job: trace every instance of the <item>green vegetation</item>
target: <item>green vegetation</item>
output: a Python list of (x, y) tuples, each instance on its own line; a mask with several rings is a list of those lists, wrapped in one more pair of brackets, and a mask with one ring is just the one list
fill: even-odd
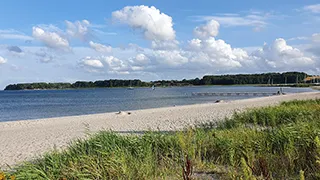
[(217, 177), (224, 179), (320, 179), (320, 99), (316, 100), (285, 102), (278, 106), (253, 109), (243, 113), (237, 113), (231, 118), (219, 123), (210, 122), (184, 131), (168, 133), (150, 132), (141, 136), (137, 135), (122, 136), (112, 132), (103, 131), (91, 136), (89, 140), (78, 140), (72, 143), (68, 148), (61, 152), (51, 152), (40, 158), (17, 167), (6, 173), (14, 176), (18, 179), (139, 179), (193, 179), (201, 177)]
[(122, 80), (110, 79), (112, 80), (96, 81), (95, 82), (89, 81), (90, 82), (82, 81), (78, 81), (74, 83), (33, 83), (15, 84), (9, 85), (4, 89), (7, 90), (23, 90), (42, 89), (62, 89), (83, 88), (105, 88), (110, 87), (108, 88), (115, 87), (127, 87), (131, 86), (138, 87), (145, 87), (150, 86), (150, 83), (143, 82), (140, 80)]
[(300, 88), (311, 87), (315, 85), (310, 83), (308, 83), (310, 84), (306, 83), (300, 83), (296, 84), (267, 84), (259, 85), (263, 87), (268, 87), (272, 86), (277, 87), (299, 87), (297, 88), (302, 87)]
[(253, 74), (243, 74), (233, 75), (211, 76), (204, 76), (202, 80), (205, 85), (209, 85), (213, 84), (222, 85), (245, 84), (287, 84), (298, 83), (303, 82), (303, 79), (308, 76), (307, 74), (300, 72), (288, 72), (284, 73), (275, 73)]
[(67, 89), (72, 88), (72, 85), (69, 83), (26, 83), (22, 84), (14, 84), (6, 86), (5, 90), (16, 90), (39, 89)]
[(309, 75), (301, 72), (287, 72), (285, 73), (276, 73), (254, 74), (249, 74), (227, 75), (205, 76), (201, 79), (197, 78), (188, 80), (184, 79), (182, 81), (174, 80), (162, 80), (151, 82), (144, 82), (140, 80), (121, 80), (113, 79), (115, 80), (94, 81), (96, 82), (88, 81), (78, 81), (74, 83), (36, 83), (14, 84), (8, 85), (4, 90), (14, 90), (37, 89), (59, 89), (82, 88), (99, 88), (122, 87), (127, 87), (131, 86), (136, 87), (150, 87), (153, 85), (164, 87), (169, 86), (186, 86), (195, 85), (193, 86), (202, 85), (226, 85), (261, 84), (290, 84), (299, 82), (299, 83), (303, 82), (303, 79)]

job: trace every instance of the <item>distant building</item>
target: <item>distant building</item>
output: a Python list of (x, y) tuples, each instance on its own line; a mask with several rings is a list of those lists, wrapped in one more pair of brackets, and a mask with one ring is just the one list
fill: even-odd
[(306, 77), (304, 80), (305, 83), (320, 83), (320, 76), (308, 76), (310, 77)]

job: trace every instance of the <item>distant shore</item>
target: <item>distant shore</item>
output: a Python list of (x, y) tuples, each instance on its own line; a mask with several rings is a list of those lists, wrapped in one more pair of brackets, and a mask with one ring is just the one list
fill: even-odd
[(111, 130), (120, 133), (126, 133), (142, 132), (151, 130), (158, 131), (169, 131), (180, 130), (186, 127), (195, 125), (200, 122), (217, 121), (222, 120), (226, 117), (230, 117), (235, 111), (241, 111), (250, 108), (279, 104), (280, 102), (298, 99), (311, 99), (320, 98), (320, 92), (308, 92), (306, 93), (288, 94), (288, 95), (264, 97), (251, 99), (238, 100), (227, 102), (204, 104), (190, 105), (151, 109), (139, 110), (127, 112), (121, 112), (76, 116), (31, 120), (8, 122), (1, 122), (0, 125), (0, 166), (3, 167), (7, 164), (12, 165), (33, 158), (53, 149), (55, 147), (59, 149), (65, 147), (72, 140), (79, 138), (85, 138), (88, 132), (93, 133), (102, 130)]
[[(244, 86), (263, 87), (284, 87), (303, 88), (310, 88), (318, 90), (320, 87), (320, 86), (314, 86), (311, 84), (290, 84), (292, 85), (280, 84), (273, 85), (267, 84), (233, 84), (229, 85), (190, 85), (172, 86), (157, 86), (154, 88), (167, 88), (186, 87), (205, 87), (224, 86)], [(5, 89), (2, 91), (37, 91), (56, 90), (77, 90), (96, 89), (109, 89), (126, 88), (130, 88), (127, 86), (123, 86), (118, 87), (95, 87), (77, 88), (65, 88), (39, 89), (25, 89), (9, 90), (5, 90)], [(134, 86), (131, 88), (138, 88), (136, 89), (143, 88), (151, 88), (151, 86)]]
[(305, 82), (305, 78), (309, 76), (308, 74), (301, 72), (286, 72), (284, 73), (272, 73), (254, 74), (212, 75), (206, 75), (201, 78), (177, 80), (168, 80), (144, 81), (137, 79), (115, 79), (91, 81), (77, 81), (73, 83), (67, 82), (54, 82), (50, 83), (44, 82), (20, 83), (16, 84), (10, 84), (6, 86), (4, 90), (13, 90), (36, 89), (50, 89), (89, 88), (128, 87), (152, 87), (153, 85), (158, 87), (169, 86), (173, 86), (174, 87), (194, 85), (196, 86), (203, 85), (236, 85), (257, 84), (255, 85), (264, 84), (291, 84)]

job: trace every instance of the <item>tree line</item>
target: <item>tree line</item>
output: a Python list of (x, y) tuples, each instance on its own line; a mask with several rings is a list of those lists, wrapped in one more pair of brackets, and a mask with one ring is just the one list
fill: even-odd
[(47, 83), (43, 82), (37, 83), (27, 83), (11, 84), (7, 86), (6, 86), (5, 90), (25, 90), (44, 89), (64, 89), (85, 88), (102, 88), (123, 87), (130, 87), (128, 86), (137, 87), (146, 87), (150, 85), (150, 83), (148, 82), (143, 82), (140, 80), (125, 80), (112, 79), (108, 80), (102, 80), (93, 82), (91, 81), (78, 81), (74, 83)]
[(74, 83), (47, 83), (43, 82), (39, 83), (27, 83), (11, 84), (6, 87), (5, 90), (14, 90), (53, 89), (62, 89), (85, 88), (101, 88), (124, 87), (151, 87), (152, 85), (165, 87), (166, 86), (188, 86), (195, 85), (193, 86), (202, 85), (221, 85), (254, 84), (288, 84), (299, 83), (303, 82), (306, 77), (308, 77), (308, 74), (301, 72), (287, 72), (283, 73), (274, 73), (252, 74), (221, 75), (207, 75), (200, 79), (198, 78), (186, 80), (187, 79), (179, 80), (161, 80), (148, 82), (144, 82), (138, 79), (130, 80), (111, 79), (109, 80), (101, 80), (93, 82), (91, 81), (78, 81)]
[(210, 76), (204, 76), (201, 82), (205, 85), (209, 85), (213, 84), (222, 85), (245, 84), (288, 84), (299, 83), (303, 82), (306, 77), (308, 77), (308, 74), (301, 72), (287, 72), (283, 73), (274, 73), (252, 74), (242, 74), (232, 75)]

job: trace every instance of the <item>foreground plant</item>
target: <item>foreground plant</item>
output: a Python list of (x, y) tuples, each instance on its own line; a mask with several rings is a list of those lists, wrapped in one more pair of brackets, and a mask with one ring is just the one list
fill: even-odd
[(15, 180), (16, 179), (14, 175), (10, 175), (0, 171), (0, 180)]

